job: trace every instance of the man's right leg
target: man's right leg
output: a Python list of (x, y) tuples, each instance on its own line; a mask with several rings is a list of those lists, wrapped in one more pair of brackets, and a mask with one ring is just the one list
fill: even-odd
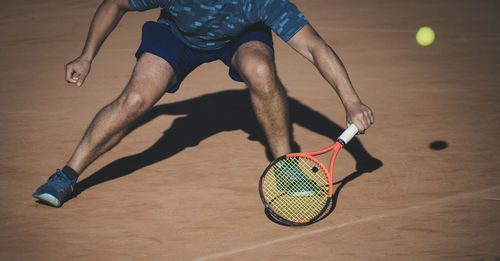
[(176, 83), (175, 76), (172, 67), (163, 59), (149, 53), (144, 53), (138, 61), (131, 78), (125, 89), (118, 98), (98, 112), (85, 133), (80, 143), (74, 152), (67, 165), (78, 173), (82, 172), (95, 160), (104, 153), (108, 151), (116, 145), (127, 133), (136, 121), (159, 100), (166, 91)]
[[(135, 67), (130, 80), (124, 90), (118, 98), (100, 110), (94, 118), (67, 164), (67, 166), (73, 169), (78, 175), (84, 171), (88, 166), (100, 156), (118, 144), (121, 139), (125, 136), (136, 121), (160, 99), (165, 92), (175, 85), (176, 79), (173, 69), (164, 59), (149, 53), (143, 53), (139, 59)], [(64, 174), (61, 178), (59, 171), (51, 177), (47, 183), (41, 186), (33, 196), (41, 200), (54, 206), (59, 207), (70, 193), (76, 180), (70, 180)], [(60, 179), (52, 182), (54, 185), (51, 187), (47, 185), (52, 179)]]

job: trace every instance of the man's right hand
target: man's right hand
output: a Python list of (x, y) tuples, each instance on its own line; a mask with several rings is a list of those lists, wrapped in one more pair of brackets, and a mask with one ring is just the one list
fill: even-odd
[(84, 83), (85, 79), (89, 73), (90, 71), (91, 63), (89, 59), (84, 58), (80, 56), (74, 60), (68, 63), (65, 67), (65, 77), (67, 82), (75, 84), (79, 87)]

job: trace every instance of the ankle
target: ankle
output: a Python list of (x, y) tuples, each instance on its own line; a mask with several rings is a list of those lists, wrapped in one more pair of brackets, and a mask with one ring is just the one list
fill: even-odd
[(78, 178), (79, 174), (77, 172), (67, 165), (62, 169), (62, 172), (71, 180), (76, 180)]

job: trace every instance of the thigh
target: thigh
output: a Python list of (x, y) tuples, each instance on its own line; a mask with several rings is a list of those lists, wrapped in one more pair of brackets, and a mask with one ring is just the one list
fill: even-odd
[(265, 24), (258, 23), (249, 27), (236, 39), (221, 51), (220, 60), (229, 67), (229, 76), (236, 81), (243, 81), (240, 74), (238, 66), (241, 61), (236, 58), (242, 58), (241, 54), (249, 54), (264, 55), (255, 58), (270, 57), (268, 58), (274, 59), (273, 54), (274, 51), (271, 30)]
[(159, 100), (165, 92), (174, 86), (176, 82), (174, 71), (171, 65), (162, 58), (150, 53), (145, 52), (140, 56), (135, 66), (131, 77), (121, 96), (123, 98), (128, 98), (131, 96), (138, 97), (147, 105), (151, 106)]
[(172, 33), (168, 25), (157, 22), (146, 22), (142, 29), (142, 39), (141, 44), (136, 53), (136, 57), (139, 59), (144, 53), (150, 53), (162, 58), (164, 60), (171, 66), (174, 72), (176, 83), (165, 91), (172, 93), (178, 89), (180, 84), (186, 76), (202, 63), (212, 61), (216, 59), (216, 55), (207, 53), (197, 52), (189, 48)]

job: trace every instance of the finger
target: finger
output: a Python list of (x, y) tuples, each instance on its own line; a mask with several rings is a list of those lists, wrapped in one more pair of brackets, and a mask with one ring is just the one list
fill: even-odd
[(77, 83), (76, 83), (78, 87), (82, 86), (85, 80), (87, 75), (85, 74), (83, 74), (79, 76)]
[(73, 72), (71, 78), (71, 83), (74, 83), (78, 82), (79, 78), (80, 78), (80, 74), (76, 73), (78, 72)]
[(369, 124), (370, 127), (374, 122), (374, 120), (373, 113), (371, 111), (366, 111), (365, 113), (365, 117), (367, 120)]
[(366, 117), (361, 117), (363, 118), (359, 119), (359, 124), (363, 127), (358, 129), (361, 131), (358, 133), (363, 134), (365, 133), (365, 131), (369, 128), (369, 124), (368, 121)]
[(365, 126), (365, 130), (367, 130), (371, 125), (372, 124), (370, 118), (369, 113), (365, 113), (365, 117), (363, 119)]
[(65, 77), (67, 82), (70, 83), (74, 83), (78, 80), (76, 79), (75, 78), (76, 71), (71, 67), (67, 66), (66, 70), (66, 74)]
[[(358, 120), (355, 120), (351, 123), (353, 124), (357, 127), (359, 135), (360, 134), (364, 134), (364, 128), (362, 123)], [(348, 125), (350, 125), (349, 123)]]
[(366, 127), (363, 127), (363, 128), (359, 130), (360, 135), (361, 134), (364, 134), (366, 131)]
[(66, 82), (70, 82), (71, 77), (72, 73), (72, 70), (67, 67), (69, 66), (66, 66), (65, 71), (65, 78)]
[[(364, 124), (359, 123), (361, 124), (357, 124), (358, 128), (358, 134), (363, 135), (365, 133), (365, 129), (363, 125)], [(358, 126), (359, 125), (361, 126)]]
[(361, 120), (362, 121), (365, 128), (364, 127), (364, 131), (368, 129), (372, 124), (373, 123), (372, 118), (371, 111), (364, 111), (363, 114), (363, 116)]

